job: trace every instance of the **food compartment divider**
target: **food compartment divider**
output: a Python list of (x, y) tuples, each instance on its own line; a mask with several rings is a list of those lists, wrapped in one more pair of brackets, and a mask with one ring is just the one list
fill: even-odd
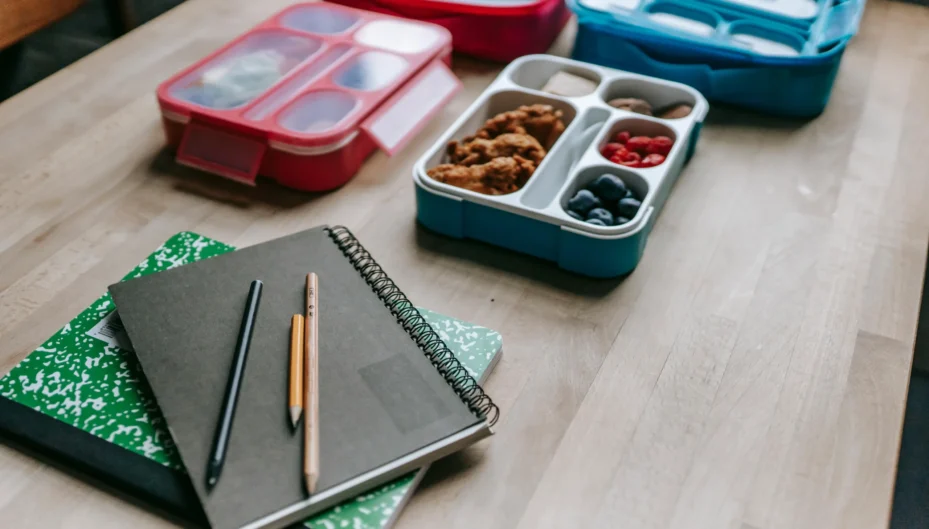
[(520, 202), (524, 207), (541, 210), (546, 209), (555, 199), (569, 178), (574, 168), (599, 134), (600, 130), (610, 117), (610, 112), (603, 108), (589, 108), (576, 120), (571, 131), (567, 129), (543, 162), (546, 167), (540, 167), (522, 190)]
[[(426, 227), (455, 238), (472, 238), (556, 262), (563, 268), (593, 277), (613, 277), (630, 272), (638, 262), (653, 222), (687, 160), (692, 155), (707, 108), (706, 100), (693, 89), (679, 84), (550, 56), (536, 55), (519, 59), (506, 68), (449, 130), (416, 164), (413, 173), (417, 199), (417, 219)], [(522, 189), (509, 195), (495, 196), (485, 195), (438, 182), (427, 175), (427, 170), (443, 162), (447, 143), (475, 133), (487, 118), (523, 105), (538, 102), (567, 104), (577, 109), (564, 133)], [(624, 225), (603, 227), (576, 220), (566, 214), (565, 207), (572, 195), (604, 172), (619, 176), (642, 202), (636, 216)], [(635, 168), (614, 164), (600, 154), (600, 149), (616, 131), (622, 129), (654, 135), (667, 135), (675, 141), (664, 163), (650, 168)], [(684, 118), (665, 120), (610, 107), (606, 103), (605, 96), (634, 96), (620, 90), (629, 87), (659, 105), (683, 103), (693, 106), (691, 114)], [(539, 91), (547, 77), (563, 70), (599, 79), (600, 84), (593, 93), (578, 97), (550, 96)], [(528, 68), (538, 68), (540, 73), (534, 73)]]

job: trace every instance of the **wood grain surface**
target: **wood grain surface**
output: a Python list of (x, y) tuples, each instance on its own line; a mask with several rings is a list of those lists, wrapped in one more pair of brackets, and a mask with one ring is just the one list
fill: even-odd
[[(350, 226), (416, 304), (502, 331), (506, 353), (486, 388), (503, 410), (495, 437), (436, 465), (401, 517), (398, 528), (549, 528), (582, 527), (750, 529), (886, 527), (888, 518), (929, 233), (929, 8), (881, 0), (870, 0), (859, 34), (847, 50), (828, 110), (816, 120), (801, 123), (713, 106), (697, 150), (658, 220), (639, 268), (625, 280), (593, 281), (566, 273), (547, 263), (477, 243), (450, 240), (417, 228), (410, 170), (414, 161), (493, 79), (501, 67), (467, 59), (455, 60), (465, 88), (398, 157), (375, 154), (348, 185), (334, 192), (309, 196), (268, 183), (251, 189), (179, 167), (164, 148), (154, 90), (158, 83), (288, 3), (284, 1), (192, 0), (0, 105), (0, 374), (7, 371), (173, 233), (189, 229), (241, 247), (323, 223)], [(168, 527), (168, 522), (6, 447), (0, 447), (0, 525), (7, 527)], [(553, 52), (568, 53), (574, 30), (568, 28)]]

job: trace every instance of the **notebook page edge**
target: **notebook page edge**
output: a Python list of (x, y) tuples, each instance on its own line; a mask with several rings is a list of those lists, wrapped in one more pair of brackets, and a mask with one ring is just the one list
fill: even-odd
[(308, 499), (244, 525), (241, 529), (274, 529), (287, 527), (323, 510), (338, 504), (354, 496), (365, 492), (416, 469), (425, 466), (434, 461), (461, 450), (493, 434), (488, 421), (484, 420), (440, 441), (426, 446), (399, 458), (379, 468), (353, 478)]

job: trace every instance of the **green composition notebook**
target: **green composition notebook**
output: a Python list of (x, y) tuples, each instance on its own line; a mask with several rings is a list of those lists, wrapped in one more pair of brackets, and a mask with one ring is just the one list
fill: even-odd
[[(183, 513), (196, 499), (192, 490), (178, 490), (178, 482), (186, 482), (183, 466), (120, 322), (110, 295), (106, 293), (13, 368), (0, 382), (0, 410), (7, 411), (0, 420), (0, 432), (22, 444), (45, 444), (45, 451), (51, 458), (80, 463), (80, 457), (88, 455), (101, 458), (97, 468), (91, 463), (82, 471), (113, 487), (130, 492), (138, 489), (136, 481), (152, 481), (142, 486), (139, 497), (189, 522), (191, 517)], [(305, 520), (303, 524), (309, 529), (381, 529), (390, 527), (427, 469), (421, 469)], [(423, 316), (472, 376), (483, 381), (501, 355), (502, 339), (498, 332), (419, 308)], [(189, 231), (173, 236), (123, 279), (135, 278), (231, 251), (235, 248)], [(72, 438), (73, 442), (51, 445), (47, 438)], [(148, 479), (160, 475), (169, 476), (168, 480)]]

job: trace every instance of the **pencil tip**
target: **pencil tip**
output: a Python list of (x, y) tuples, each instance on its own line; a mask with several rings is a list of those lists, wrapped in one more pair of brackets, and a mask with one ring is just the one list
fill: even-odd
[(302, 412), (302, 408), (298, 406), (293, 406), (289, 408), (290, 418), (293, 426), (295, 429), (298, 423), (299, 423)]
[(316, 493), (318, 477), (316, 474), (312, 474), (306, 473), (308, 474), (304, 474), (305, 478), (305, 483), (308, 494), (312, 495)]

